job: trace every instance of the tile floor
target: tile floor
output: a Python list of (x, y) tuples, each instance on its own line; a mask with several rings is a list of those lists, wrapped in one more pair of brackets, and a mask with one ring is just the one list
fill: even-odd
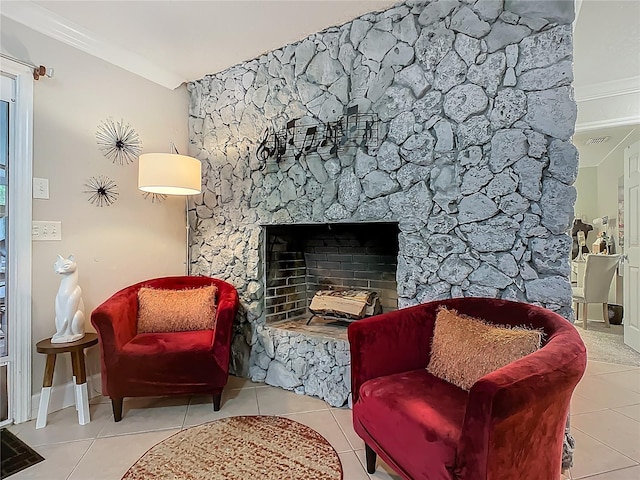
[[(150, 447), (181, 429), (226, 416), (263, 414), (285, 416), (305, 424), (321, 433), (334, 447), (339, 454), (344, 470), (344, 480), (399, 479), (386, 465), (379, 463), (376, 474), (369, 476), (364, 469), (364, 445), (352, 429), (350, 410), (330, 407), (322, 400), (298, 395), (278, 388), (252, 383), (248, 380), (232, 377), (223, 396), (223, 406), (220, 412), (213, 413), (210, 397), (125, 399), (124, 419), (117, 424), (113, 422), (109, 400), (99, 396), (91, 401), (91, 422), (85, 426), (78, 426), (76, 413), (73, 407), (49, 414), (47, 427), (35, 431), (35, 421), (9, 427), (15, 434), (45, 457), (45, 461), (13, 476), (12, 480), (35, 479), (58, 480), (119, 480), (126, 470)], [(590, 361), (585, 375), (575, 392), (572, 404), (572, 429), (576, 440), (575, 465), (563, 478), (599, 480), (632, 480), (640, 478), (640, 368)]]

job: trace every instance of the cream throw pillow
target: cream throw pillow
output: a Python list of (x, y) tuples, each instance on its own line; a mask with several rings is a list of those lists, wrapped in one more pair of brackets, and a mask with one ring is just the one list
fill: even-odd
[(150, 333), (173, 332), (214, 329), (216, 318), (216, 306), (215, 301), (217, 290), (215, 285), (183, 290), (158, 289), (143, 287), (138, 291), (138, 333)]
[(541, 345), (543, 335), (541, 331), (518, 327), (512, 327), (493, 325), (479, 319), (460, 314), (456, 311), (440, 307), (435, 322), (431, 356), (427, 369), (430, 373), (451, 383), (465, 390), (469, 390), (476, 381), (485, 375), (538, 350)]

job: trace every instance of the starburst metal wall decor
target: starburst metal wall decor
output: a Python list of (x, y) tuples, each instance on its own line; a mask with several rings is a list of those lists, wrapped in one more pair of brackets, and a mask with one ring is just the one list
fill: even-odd
[(100, 123), (96, 132), (96, 136), (98, 147), (105, 157), (109, 159), (114, 163), (122, 165), (131, 163), (138, 157), (142, 150), (142, 143), (136, 131), (127, 123), (122, 120), (119, 122), (115, 122), (110, 118)]
[(119, 194), (117, 185), (113, 180), (106, 176), (101, 175), (99, 176), (90, 177), (85, 185), (88, 189), (83, 192), (90, 194), (88, 201), (94, 205), (99, 207), (110, 206), (117, 200)]
[(148, 192), (143, 192), (142, 194), (145, 199), (148, 200), (150, 199), (152, 203), (160, 203), (166, 200), (167, 196), (168, 195)]

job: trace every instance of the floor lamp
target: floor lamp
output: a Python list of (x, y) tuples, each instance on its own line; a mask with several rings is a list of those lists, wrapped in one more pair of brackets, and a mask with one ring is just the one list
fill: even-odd
[(139, 156), (138, 188), (145, 192), (167, 195), (185, 195), (186, 227), (186, 245), (185, 268), (186, 274), (190, 275), (190, 230), (188, 214), (188, 196), (201, 193), (201, 162), (195, 158), (175, 153), (150, 153)]

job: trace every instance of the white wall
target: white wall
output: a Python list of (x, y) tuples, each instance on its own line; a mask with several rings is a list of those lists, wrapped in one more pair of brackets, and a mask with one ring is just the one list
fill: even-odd
[[(32, 302), (33, 344), (54, 334), (54, 299), (60, 279), (52, 270), (57, 253), (76, 256), (87, 317), (87, 330), (94, 330), (89, 322), (90, 311), (118, 290), (134, 282), (158, 276), (183, 274), (184, 270), (185, 233), (184, 197), (172, 197), (160, 204), (145, 200), (137, 189), (137, 162), (124, 166), (112, 164), (97, 148), (95, 133), (100, 122), (110, 117), (130, 123), (140, 136), (144, 153), (156, 151), (168, 152), (170, 141), (175, 143), (180, 152), (187, 153), (187, 117), (188, 97), (184, 87), (171, 91), (2, 17), (1, 46), (3, 53), (55, 69), (55, 77), (36, 81), (34, 91), (34, 176), (49, 179), (50, 200), (33, 200), (33, 220), (56, 220), (62, 222), (62, 242), (33, 242), (33, 293)], [(116, 203), (109, 207), (98, 208), (87, 201), (84, 184), (89, 176), (106, 175), (117, 182), (120, 194)], [(40, 392), (45, 358), (33, 348), (33, 394)], [(71, 371), (69, 358), (58, 358), (54, 386), (71, 380)], [(88, 376), (100, 372), (98, 347), (90, 350), (88, 356)]]
[(617, 224), (618, 202), (618, 185), (619, 179), (624, 175), (624, 151), (626, 147), (636, 142), (640, 141), (640, 126), (639, 124), (624, 141), (617, 145), (611, 153), (604, 159), (600, 162), (596, 168), (597, 172), (597, 190), (595, 215), (591, 219), (604, 216), (606, 215), (613, 219), (613, 228), (611, 232), (616, 243), (616, 248), (619, 248), (618, 241)]
[(593, 218), (605, 216), (609, 216), (613, 223), (613, 228), (609, 225), (609, 231), (613, 235), (616, 246), (618, 248), (617, 225), (618, 199), (618, 186), (619, 178), (623, 176), (624, 172), (623, 164), (624, 160), (624, 152), (622, 148), (618, 148), (597, 166), (597, 207), (596, 214)]
[[(618, 148), (597, 166), (597, 205), (596, 214), (593, 218), (608, 216), (611, 222), (607, 228), (608, 233), (612, 236), (615, 243), (616, 252), (620, 252), (620, 248), (618, 240), (617, 218), (618, 208), (618, 186), (619, 178), (623, 176), (624, 172), (624, 152), (622, 148)], [(623, 278), (616, 275), (612, 281), (612, 286), (610, 290), (609, 300), (611, 303), (622, 304), (622, 286)], [(603, 319), (601, 306), (596, 304), (589, 307), (589, 318)], [(598, 232), (600, 229), (594, 227), (594, 232)]]
[[(575, 183), (575, 187), (577, 191), (577, 197), (574, 209), (576, 218), (582, 218), (585, 223), (591, 223), (592, 219), (596, 218), (598, 209), (597, 194), (598, 196), (598, 171), (597, 167), (584, 167), (579, 169), (578, 175)], [(587, 240), (589, 246), (596, 238), (594, 231), (588, 233)]]

